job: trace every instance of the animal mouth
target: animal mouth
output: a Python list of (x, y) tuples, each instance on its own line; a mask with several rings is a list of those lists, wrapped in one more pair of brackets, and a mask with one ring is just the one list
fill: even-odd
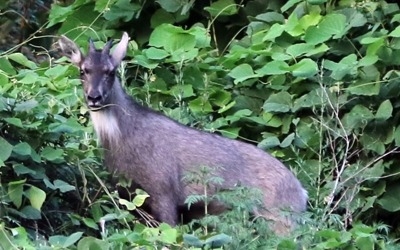
[(104, 108), (105, 106), (99, 103), (95, 103), (91, 102), (92, 103), (88, 103), (87, 105), (90, 110), (90, 111), (94, 111), (95, 112), (100, 110)]

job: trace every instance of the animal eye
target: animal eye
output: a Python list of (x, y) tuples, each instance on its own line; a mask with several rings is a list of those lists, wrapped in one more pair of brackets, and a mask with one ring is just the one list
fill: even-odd
[(108, 76), (114, 77), (115, 75), (115, 70), (111, 70), (108, 74), (110, 75)]
[(89, 70), (85, 68), (81, 68), (80, 71), (80, 75), (82, 76), (86, 74), (86, 75), (90, 73)]

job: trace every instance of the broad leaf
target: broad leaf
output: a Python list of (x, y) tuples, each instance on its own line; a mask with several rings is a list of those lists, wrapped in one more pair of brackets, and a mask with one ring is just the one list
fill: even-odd
[(30, 186), (30, 188), (29, 189), (25, 191), (25, 195), (30, 201), (32, 207), (40, 211), (44, 202), (46, 198), (46, 193), (42, 190), (34, 186)]
[(384, 100), (380, 105), (375, 115), (375, 118), (379, 120), (385, 120), (389, 119), (392, 115), (393, 109), (393, 107), (390, 101), (391, 100)]
[[(13, 148), (13, 146), (9, 143), (4, 138), (0, 136), (0, 162), (3, 162), (7, 160), (10, 156), (12, 152)], [(1, 168), (1, 164), (0, 166)]]
[(265, 102), (263, 106), (264, 111), (267, 112), (289, 112), (292, 106), (292, 99), (291, 95), (287, 92), (283, 91), (275, 94), (272, 94)]
[(217, 1), (210, 3), (212, 4), (208, 7), (203, 8), (210, 13), (210, 15), (214, 17), (219, 16), (227, 16), (232, 15), (237, 13), (237, 7), (238, 7), (234, 0), (217, 0)]
[(234, 78), (234, 83), (236, 84), (244, 81), (248, 79), (256, 77), (256, 76), (253, 71), (252, 67), (248, 64), (242, 64), (232, 69), (230, 73), (228, 75), (233, 78)]

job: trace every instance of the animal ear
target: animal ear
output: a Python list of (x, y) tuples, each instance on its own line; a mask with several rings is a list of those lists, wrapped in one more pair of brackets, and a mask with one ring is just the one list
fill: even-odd
[(112, 53), (112, 57), (114, 62), (114, 66), (115, 66), (119, 65), (123, 58), (125, 57), (128, 45), (129, 39), (128, 33), (124, 32), (119, 43), (117, 45)]
[(71, 62), (78, 66), (79, 66), (82, 60), (83, 60), (83, 56), (82, 53), (76, 43), (71, 40), (65, 36), (63, 35), (62, 35), (59, 40), (58, 42), (63, 53), (66, 56), (71, 60)]

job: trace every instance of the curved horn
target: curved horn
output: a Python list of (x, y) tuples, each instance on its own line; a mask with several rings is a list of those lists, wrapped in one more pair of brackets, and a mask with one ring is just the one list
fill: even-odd
[(113, 41), (111, 38), (105, 45), (102, 51), (103, 54), (109, 54)]
[(125, 56), (129, 43), (129, 37), (127, 33), (125, 32), (124, 32), (119, 43), (117, 45), (112, 54), (112, 59), (113, 57), (115, 66), (119, 64)]

